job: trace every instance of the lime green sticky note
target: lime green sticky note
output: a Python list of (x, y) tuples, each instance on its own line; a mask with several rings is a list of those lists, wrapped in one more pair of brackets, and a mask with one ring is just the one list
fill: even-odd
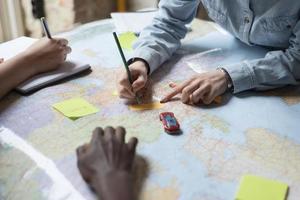
[(73, 120), (74, 120), (87, 115), (93, 114), (99, 111), (98, 109), (89, 103), (85, 100), (81, 98), (72, 98), (52, 105), (53, 107), (67, 117)]
[(243, 176), (240, 183), (240, 187), (235, 199), (236, 200), (285, 200), (287, 195), (288, 185), (280, 182), (278, 181), (268, 179), (261, 177), (250, 175), (247, 175)]
[(133, 50), (132, 45), (133, 47), (133, 43), (137, 40), (137, 36), (132, 32), (125, 32), (127, 33), (123, 33), (118, 36), (118, 38), (120, 42), (121, 47), (124, 49), (129, 50)]

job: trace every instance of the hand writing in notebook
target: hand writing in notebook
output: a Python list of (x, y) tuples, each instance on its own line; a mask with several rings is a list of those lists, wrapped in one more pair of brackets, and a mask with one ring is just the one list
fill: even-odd
[(35, 74), (49, 71), (57, 69), (59, 65), (65, 61), (68, 54), (71, 53), (71, 49), (68, 45), (68, 41), (65, 39), (48, 39), (44, 38), (30, 46), (29, 48), (24, 51), (24, 53), (28, 59), (32, 61), (31, 66)]
[(60, 64), (64, 63), (67, 56), (71, 51), (71, 49), (68, 45), (68, 41), (64, 39), (48, 39), (44, 38), (34, 43), (26, 49), (25, 49), (20, 53), (9, 59), (4, 62), (0, 60), (0, 64), (2, 62), (0, 69), (0, 99), (8, 92), (23, 82), (36, 75), (37, 74), (54, 70), (58, 68)]

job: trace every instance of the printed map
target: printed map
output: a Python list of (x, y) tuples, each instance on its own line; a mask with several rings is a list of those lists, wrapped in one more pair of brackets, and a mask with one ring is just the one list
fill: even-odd
[[(128, 137), (135, 136), (139, 139), (135, 171), (136, 194), (143, 200), (171, 200), (175, 199), (188, 200), (233, 200), (238, 187), (240, 178), (247, 173), (281, 181), (290, 186), (288, 200), (298, 200), (300, 195), (300, 89), (295, 87), (267, 92), (248, 92), (235, 96), (225, 95), (222, 105), (196, 107), (185, 105), (177, 101), (170, 102), (161, 109), (139, 112), (131, 111), (125, 103), (112, 93), (116, 90), (115, 79), (122, 66), (121, 61), (111, 33), (114, 28), (110, 21), (90, 24), (63, 35), (69, 39), (73, 50), (81, 53), (82, 59), (91, 64), (93, 72), (45, 89), (24, 97), (12, 92), (0, 102), (0, 125), (10, 129), (43, 155), (53, 161), (57, 168), (80, 194), (82, 199), (96, 199), (79, 175), (76, 165), (75, 151), (78, 146), (90, 140), (92, 131), (96, 126), (121, 125), (127, 128)], [(0, 148), (0, 199), (18, 200), (22, 199), (73, 199), (68, 195), (58, 198), (59, 189), (48, 175), (26, 154), (2, 141)], [(173, 59), (152, 75), (149, 88), (153, 96), (160, 98), (169, 90), (168, 85), (170, 81), (178, 83), (197, 73), (184, 62), (184, 54), (190, 53), (183, 47)], [(53, 104), (73, 97), (82, 97), (99, 109), (98, 113), (74, 121), (67, 118), (52, 108)], [(183, 134), (179, 136), (172, 136), (165, 134), (158, 116), (163, 111), (173, 111), (181, 125)], [(131, 52), (126, 52), (127, 58)]]

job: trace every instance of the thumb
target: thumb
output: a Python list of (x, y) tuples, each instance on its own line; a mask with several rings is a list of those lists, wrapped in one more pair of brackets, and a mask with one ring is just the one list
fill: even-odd
[(134, 81), (132, 85), (133, 91), (134, 93), (138, 91), (144, 87), (146, 83), (147, 80), (146, 79), (143, 75), (139, 75), (139, 77)]

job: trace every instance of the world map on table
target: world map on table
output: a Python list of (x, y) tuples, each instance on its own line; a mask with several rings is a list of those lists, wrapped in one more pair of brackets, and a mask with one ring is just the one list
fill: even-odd
[[(173, 101), (164, 105), (161, 109), (142, 111), (131, 111), (123, 100), (115, 95), (117, 74), (123, 69), (120, 58), (111, 33), (114, 28), (111, 22), (98, 22), (83, 26), (62, 36), (68, 38), (73, 50), (80, 54), (84, 60), (92, 65), (92, 72), (44, 89), (29, 96), (22, 97), (15, 93), (11, 93), (0, 102), (0, 125), (11, 130), (33, 148), (54, 163), (56, 168), (79, 194), (78, 199), (96, 199), (79, 174), (76, 164), (76, 148), (90, 140), (94, 127), (116, 126), (123, 125), (127, 130), (127, 139), (133, 135), (139, 139), (136, 162), (134, 167), (135, 181), (135, 191), (141, 200), (170, 200), (174, 199), (191, 200), (225, 200), (234, 199), (241, 176), (251, 174), (281, 181), (289, 185), (288, 200), (298, 200), (300, 195), (300, 87), (291, 87), (265, 92), (249, 92), (234, 96), (227, 94), (222, 98), (223, 103), (209, 106), (191, 106), (183, 104), (179, 101)], [(23, 199), (73, 199), (71, 193), (57, 186), (55, 181), (27, 155), (13, 146), (1, 141), (0, 158), (0, 199), (18, 200)], [(170, 82), (179, 83), (196, 74), (190, 63), (195, 61), (198, 52), (193, 41), (183, 42), (182, 47), (173, 58), (153, 74), (149, 83), (147, 96), (155, 101), (171, 90), (168, 86)], [(70, 120), (52, 108), (52, 104), (79, 96), (98, 108), (100, 112), (75, 120)], [(181, 126), (182, 135), (172, 136), (165, 133), (158, 114), (166, 111), (173, 111)], [(200, 46), (204, 36), (194, 41)], [(131, 52), (127, 51), (125, 56), (129, 57)]]

